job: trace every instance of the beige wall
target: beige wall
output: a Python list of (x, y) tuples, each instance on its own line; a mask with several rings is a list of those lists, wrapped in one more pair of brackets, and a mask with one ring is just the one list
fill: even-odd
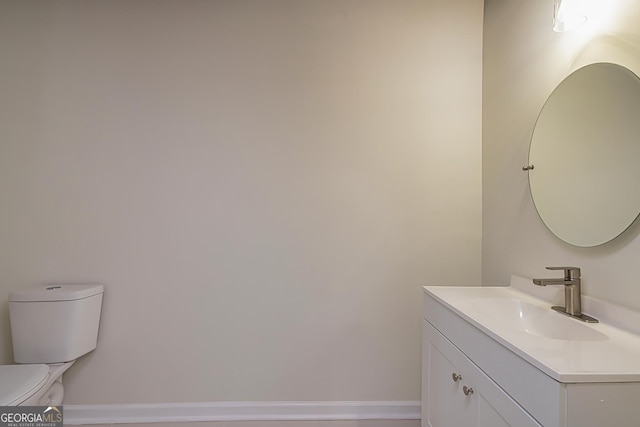
[(598, 248), (577, 248), (559, 241), (546, 229), (537, 215), (529, 193), (527, 176), (520, 168), (527, 163), (529, 140), (538, 114), (545, 100), (560, 81), (574, 70), (589, 63), (605, 61), (619, 63), (640, 74), (640, 3), (632, 0), (609, 0), (595, 3), (604, 8), (590, 18), (587, 24), (572, 32), (555, 34), (551, 27), (553, 0), (520, 1), (504, 0), (486, 0), (485, 7), (483, 83), (483, 285), (507, 284), (511, 273), (532, 277), (550, 277), (543, 267), (554, 265), (575, 265), (581, 267), (586, 294), (640, 310), (640, 286), (635, 269), (640, 251), (640, 224), (635, 224), (621, 237)]
[(104, 282), (106, 290), (98, 350), (79, 361), (66, 377), (66, 404), (257, 400), (419, 400), (421, 285), (432, 283), (477, 284), (481, 276), (481, 79), (482, 3), (478, 0), (171, 0), (0, 1), (0, 6), (0, 279), (0, 362), (11, 363), (7, 300), (9, 291), (38, 283), (92, 281)]

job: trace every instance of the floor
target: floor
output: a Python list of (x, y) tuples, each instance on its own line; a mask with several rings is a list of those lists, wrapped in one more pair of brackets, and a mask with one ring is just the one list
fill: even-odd
[(92, 427), (196, 427), (420, 427), (420, 420), (342, 420), (340, 421), (232, 421), (210, 422), (167, 423), (124, 424), (96, 424), (90, 426)]

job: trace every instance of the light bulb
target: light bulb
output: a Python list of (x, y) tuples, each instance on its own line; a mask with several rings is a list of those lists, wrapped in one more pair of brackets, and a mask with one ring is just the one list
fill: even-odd
[(554, 0), (554, 11), (553, 30), (557, 32), (562, 32), (569, 31), (583, 24), (587, 21), (586, 11), (584, 7), (584, 0)]

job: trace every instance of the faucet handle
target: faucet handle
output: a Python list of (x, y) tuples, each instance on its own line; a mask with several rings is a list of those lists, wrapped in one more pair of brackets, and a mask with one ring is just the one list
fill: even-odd
[(546, 267), (546, 269), (551, 270), (563, 270), (564, 272), (564, 276), (566, 280), (571, 280), (575, 278), (579, 278), (581, 277), (581, 273), (580, 268), (576, 267)]

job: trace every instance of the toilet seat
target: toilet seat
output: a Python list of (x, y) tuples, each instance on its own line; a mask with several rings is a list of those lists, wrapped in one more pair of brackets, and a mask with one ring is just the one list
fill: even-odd
[(36, 393), (46, 384), (49, 377), (49, 366), (44, 364), (29, 364), (25, 365), (0, 365), (0, 406), (13, 406), (18, 405)]

